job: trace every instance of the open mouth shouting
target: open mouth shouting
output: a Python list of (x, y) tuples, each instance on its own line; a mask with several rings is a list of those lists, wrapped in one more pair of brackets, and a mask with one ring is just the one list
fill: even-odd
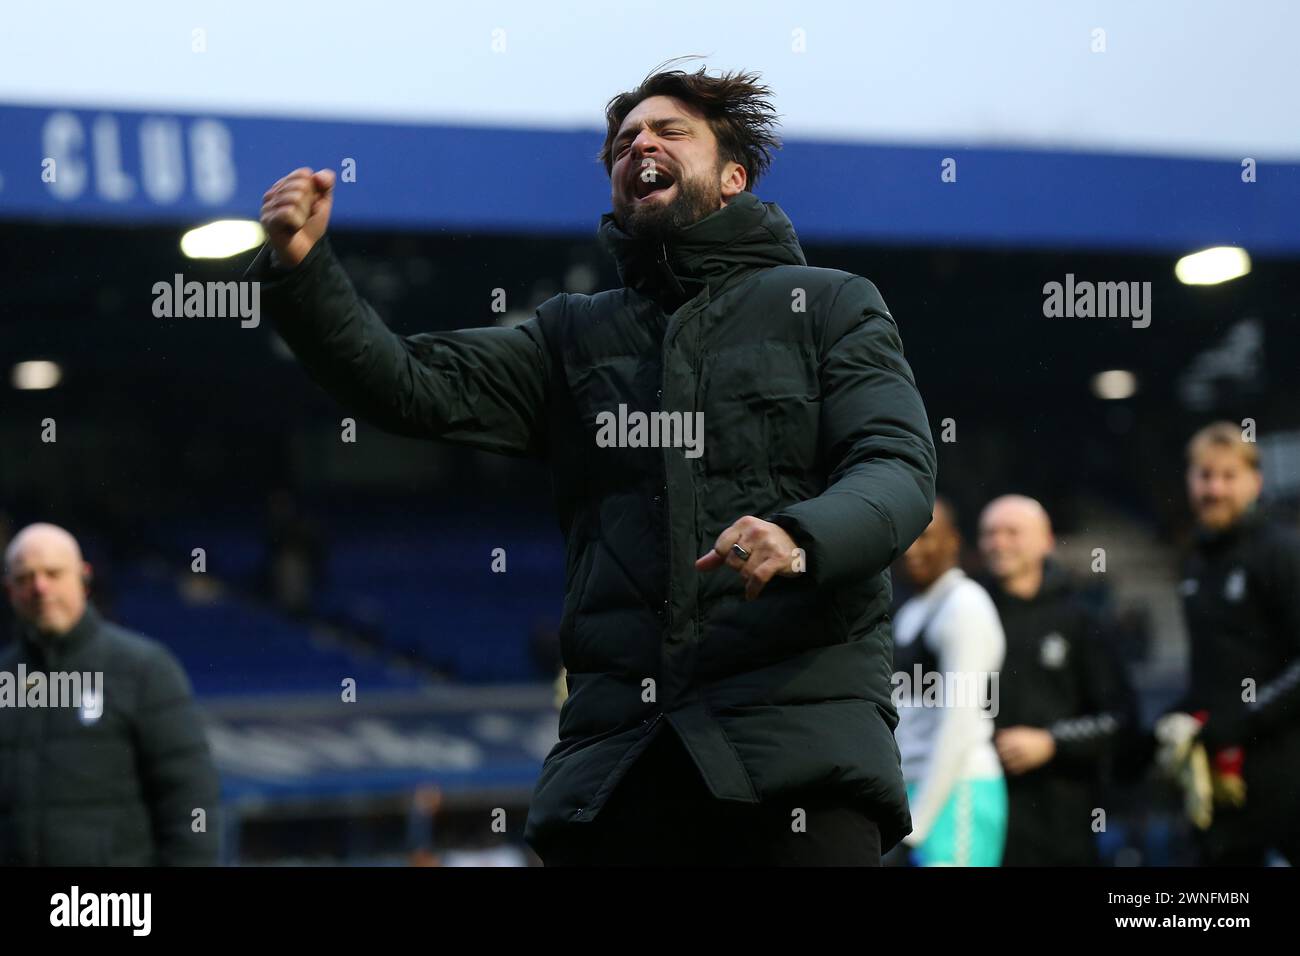
[(645, 202), (655, 197), (669, 194), (676, 184), (674, 177), (661, 167), (657, 166), (648, 166), (633, 173), (631, 180), (630, 192), (637, 203)]

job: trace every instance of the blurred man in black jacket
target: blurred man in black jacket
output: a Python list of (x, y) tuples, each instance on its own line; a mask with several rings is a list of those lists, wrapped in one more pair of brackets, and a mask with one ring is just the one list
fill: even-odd
[(987, 505), (980, 519), (980, 550), (995, 584), (989, 589), (1001, 616), (1006, 638), (1006, 653), (1000, 682), (995, 745), (1006, 772), (1010, 812), (1003, 866), (1097, 864), (1095, 829), (1100, 819), (1101, 784), (1119, 735), (1135, 721), (1135, 704), (1122, 669), (1106, 638), (1102, 622), (1080, 597), (1062, 570), (1048, 559), (1055, 545), (1049, 519), (1041, 504), (1030, 498), (1009, 494)]
[[(54, 525), (34, 524), (17, 533), (5, 553), (5, 584), (18, 620), (16, 642), (0, 650), (0, 866), (209, 865), (216, 863), (217, 777), (186, 678), (175, 658), (163, 646), (104, 621), (86, 598), (90, 570), (73, 535)], [(76, 674), (79, 700), (70, 703), (52, 692), (57, 682)]]
[(1188, 444), (1187, 494), (1198, 525), (1196, 541), (1185, 561), (1182, 588), (1191, 652), (1190, 687), (1182, 708), (1201, 725), (1196, 738), (1205, 748), (1213, 779), (1207, 816), (1212, 818), (1202, 841), (1204, 862), (1216, 865), (1263, 864), (1270, 849), (1280, 852), (1293, 865), (1300, 865), (1300, 539), (1293, 531), (1263, 520), (1255, 506), (1262, 487), (1257, 446), (1232, 422), (1219, 422), (1200, 430)]

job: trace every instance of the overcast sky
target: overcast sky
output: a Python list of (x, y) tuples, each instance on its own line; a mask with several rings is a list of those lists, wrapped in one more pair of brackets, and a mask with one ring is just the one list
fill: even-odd
[[(857, 141), (1007, 144), (1216, 156), (1300, 159), (1300, 60), (1293, 48), (1300, 31), (1300, 3), (1269, 0), (1244, 5), (1232, 0), (1049, 0), (838, 2), (755, 0), (737, 5), (691, 0), (601, 2), (422, 2), (326, 0), (301, 5), (264, 0), (75, 2), (0, 0), (0, 102), (270, 115), (599, 128), (604, 101), (669, 56), (701, 52), (710, 68), (758, 69), (775, 90), (786, 136)], [(1096, 28), (1105, 30), (1105, 53), (1091, 52)], [(206, 52), (193, 52), (195, 29), (203, 29)]]

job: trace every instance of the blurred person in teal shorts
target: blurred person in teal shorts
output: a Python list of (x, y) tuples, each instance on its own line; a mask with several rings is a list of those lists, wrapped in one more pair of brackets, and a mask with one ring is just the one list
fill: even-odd
[(997, 673), (1003, 662), (1005, 639), (997, 611), (987, 592), (959, 568), (961, 538), (950, 504), (939, 498), (930, 524), (903, 556), (904, 570), (919, 592), (899, 609), (894, 624), (894, 701), (901, 717), (896, 731), (914, 827), (905, 840), (913, 862), (923, 866), (997, 866), (1001, 863), (1007, 823), (1007, 793), (1001, 765), (992, 742), (996, 712)]

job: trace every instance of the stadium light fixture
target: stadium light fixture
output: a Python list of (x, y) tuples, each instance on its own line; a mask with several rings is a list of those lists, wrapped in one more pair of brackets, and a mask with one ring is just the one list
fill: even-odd
[(13, 387), (20, 390), (38, 390), (55, 388), (62, 379), (62, 369), (56, 362), (42, 360), (17, 362), (12, 368), (11, 379)]
[(1106, 400), (1120, 400), (1132, 397), (1137, 391), (1137, 377), (1130, 371), (1117, 369), (1100, 372), (1092, 379), (1092, 391), (1099, 398)]
[(259, 222), (248, 220), (220, 220), (187, 231), (180, 240), (181, 252), (189, 258), (201, 258), (210, 259), (227, 258), (257, 247), (265, 241), (265, 233)]
[(1209, 285), (1222, 283), (1248, 274), (1251, 270), (1251, 261), (1247, 252), (1239, 247), (1221, 246), (1209, 248), (1183, 257), (1175, 264), (1175, 275), (1183, 284), (1196, 285)]

